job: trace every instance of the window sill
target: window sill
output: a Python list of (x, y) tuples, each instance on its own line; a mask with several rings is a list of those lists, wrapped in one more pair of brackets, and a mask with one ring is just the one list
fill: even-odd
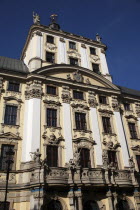
[(132, 140), (140, 140), (140, 138), (129, 138)]
[(56, 127), (44, 125), (44, 127), (47, 129), (48, 128), (52, 129), (50, 128), (55, 129), (60, 129), (58, 130), (63, 129), (59, 126), (56, 126)]
[(19, 125), (15, 125), (2, 123), (2, 126), (13, 127), (17, 127), (18, 129)]
[(103, 135), (107, 135), (114, 136), (118, 136), (114, 133), (108, 133), (102, 132)]
[(79, 132), (92, 133), (92, 131), (91, 130), (87, 130), (81, 129), (82, 130), (77, 129), (73, 129), (73, 131), (78, 132)]

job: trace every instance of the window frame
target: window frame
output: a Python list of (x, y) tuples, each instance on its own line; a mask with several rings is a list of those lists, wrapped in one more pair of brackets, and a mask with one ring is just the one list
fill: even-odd
[[(9, 80), (7, 84), (7, 89), (6, 87), (7, 91), (11, 92), (20, 93), (21, 91), (21, 83), (17, 83), (17, 82), (13, 80)], [(18, 91), (14, 90), (9, 90), (9, 86), (11, 82), (12, 83), (14, 84), (14, 83), (19, 85), (19, 87)]]
[[(57, 119), (58, 116), (57, 113), (57, 109), (49, 107), (47, 107), (46, 110), (46, 123), (47, 127), (58, 127), (58, 123), (57, 125), (58, 121), (58, 117)], [(52, 116), (52, 112), (51, 115), (51, 123), (50, 124), (52, 125), (48, 125), (48, 110), (52, 110), (50, 111), (54, 110), (55, 112), (55, 116), (56, 114), (55, 119), (55, 125), (53, 125), (53, 120), (54, 120)]]
[[(97, 55), (96, 50), (97, 49), (93, 47), (89, 47), (90, 55)], [(94, 50), (94, 53), (92, 53), (92, 50)]]
[[(99, 95), (98, 97), (99, 101), (99, 104), (102, 105), (108, 105), (108, 100), (107, 96), (103, 95)], [(106, 103), (101, 103), (100, 101), (101, 97), (104, 97), (106, 99)]]
[[(74, 118), (75, 116), (75, 129), (78, 130), (86, 130), (84, 131), (88, 130), (87, 121), (87, 115), (84, 111), (84, 114), (83, 112), (79, 112), (75, 111), (74, 115), (75, 114)], [(78, 116), (79, 120), (79, 125), (80, 125), (78, 129), (76, 118), (76, 114), (78, 114), (80, 117), (80, 119)], [(82, 116), (85, 116), (84, 119), (85, 122), (83, 123), (85, 124), (83, 127), (82, 122), (80, 122), (81, 117)], [(81, 116), (80, 116), (80, 115), (81, 115)]]
[[(76, 50), (76, 43), (72, 41), (69, 41), (69, 49), (74, 50)], [(75, 47), (70, 47), (73, 46)]]
[[(73, 90), (73, 99), (80, 100), (84, 100), (84, 92), (79, 90)], [(78, 96), (78, 93), (82, 93), (82, 98), (78, 97), (80, 98), (77, 97), (77, 99), (75, 96), (76, 92)]]
[[(111, 117), (107, 116), (101, 116), (102, 120), (103, 133), (108, 134), (113, 134), (113, 130), (111, 122)], [(110, 126), (110, 128), (111, 128), (109, 132), (106, 132), (105, 130), (103, 118), (106, 119), (104, 118), (109, 119), (109, 124), (111, 125), (107, 126), (109, 125), (105, 125), (108, 130)]]
[[(58, 167), (59, 165), (59, 149), (57, 145), (49, 145), (51, 144), (47, 145), (46, 150), (47, 163), (49, 167)], [(56, 152), (56, 155), (53, 154), (50, 158), (50, 162), (53, 163), (51, 162), (55, 163), (53, 162), (57, 163), (53, 165), (54, 164), (49, 165), (48, 160), (49, 159), (48, 156), (49, 156), (48, 153), (48, 148), (52, 148), (50, 154), (51, 152), (51, 155), (54, 148), (58, 151), (54, 151)], [(56, 162), (55, 162), (54, 158), (55, 160), (54, 156), (55, 158), (57, 155), (57, 159)]]
[[(128, 128), (129, 128), (130, 137), (131, 139), (138, 139), (139, 134), (137, 128), (136, 122), (131, 122), (131, 121), (128, 121)], [(130, 129), (130, 123), (131, 125), (133, 124), (134, 126), (136, 128), (134, 129), (135, 131), (132, 131), (133, 132), (133, 134), (131, 133), (131, 129)], [(133, 135), (134, 134), (134, 136)], [(137, 134), (135, 135), (135, 134)], [(135, 133), (135, 134), (134, 133)], [(134, 138), (133, 138), (134, 137)]]
[[(51, 44), (55, 44), (55, 43), (54, 40), (55, 42), (55, 37), (51, 35), (47, 35), (46, 38), (46, 42)], [(53, 42), (49, 42), (48, 39), (48, 37), (51, 38), (49, 37), (53, 38), (53, 40), (52, 38)]]
[[(92, 61), (92, 70), (94, 73), (101, 74), (100, 68), (100, 64), (96, 63), (93, 63)], [(95, 71), (94, 70), (93, 66), (95, 66), (93, 65), (98, 66), (98, 71), (97, 72)]]
[(135, 154), (135, 156), (137, 167), (137, 168), (140, 173), (140, 163), (138, 163), (137, 156), (139, 156), (139, 162), (140, 160), (140, 154)]
[[(79, 66), (79, 59), (78, 58), (70, 57), (69, 58), (69, 64), (73, 66)], [(72, 59), (77, 61), (77, 64), (71, 64), (71, 61)]]
[[(131, 106), (131, 104), (126, 102), (124, 103), (123, 104), (125, 112), (126, 111), (132, 111)], [(129, 105), (129, 109), (125, 108), (128, 107), (125, 105)]]
[[(5, 108), (4, 110), (3, 123), (5, 125), (15, 126), (18, 125), (19, 119), (19, 110), (20, 112), (19, 107), (17, 104), (14, 104), (6, 103), (4, 108)], [(16, 113), (16, 117), (15, 124), (13, 124), (5, 123), (6, 116), (6, 107), (9, 107), (7, 106), (16, 107), (17, 108)]]
[[(114, 151), (114, 150), (107, 150), (107, 155), (108, 155), (108, 165), (110, 165), (111, 164), (112, 167), (114, 167), (118, 169), (119, 168), (119, 161), (118, 162), (117, 151)], [(110, 161), (111, 159), (109, 158), (109, 154), (113, 153), (112, 154), (115, 154), (115, 161), (113, 162), (113, 165), (111, 163), (112, 163), (112, 162)], [(114, 160), (114, 157), (113, 157)], [(112, 158), (112, 157), (111, 158)], [(109, 160), (110, 159), (110, 160)]]
[[(53, 52), (46, 51), (46, 62), (49, 63), (55, 64), (55, 53)], [(49, 54), (53, 56), (53, 58), (51, 58), (53, 61), (54, 62), (48, 61), (47, 60), (47, 54)]]
[[(49, 84), (46, 85), (46, 92), (47, 95), (56, 96), (58, 95), (58, 88), (56, 86)], [(49, 93), (47, 91), (48, 91), (48, 87), (55, 88), (55, 94)]]

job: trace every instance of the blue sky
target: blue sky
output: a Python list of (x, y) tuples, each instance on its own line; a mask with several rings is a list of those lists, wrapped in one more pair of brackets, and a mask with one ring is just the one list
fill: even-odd
[(102, 36), (102, 42), (108, 46), (107, 55), (107, 59), (110, 72), (113, 76), (113, 82), (116, 84), (139, 90), (140, 90), (140, 40), (140, 0), (65, 0), (55, 0), (51, 1), (45, 0), (6, 0), (0, 0), (0, 24), (1, 28), (0, 39), (0, 56), (5, 56), (15, 58), (19, 58), (27, 36), (29, 28), (32, 24), (32, 13), (33, 11), (37, 12), (40, 16), (42, 24), (47, 25), (49, 24), (49, 18), (51, 14), (55, 13), (59, 15), (58, 21), (62, 30), (70, 32), (94, 39), (97, 32)]

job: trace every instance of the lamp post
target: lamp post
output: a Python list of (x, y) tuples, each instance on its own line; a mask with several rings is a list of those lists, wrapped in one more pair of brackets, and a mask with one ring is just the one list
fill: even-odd
[(4, 210), (6, 210), (7, 205), (5, 204), (7, 204), (7, 200), (8, 186), (9, 176), (10, 170), (10, 166), (13, 164), (14, 160), (13, 162), (13, 157), (15, 153), (11, 147), (10, 146), (7, 152), (6, 151), (7, 160), (6, 161), (7, 165), (6, 180), (6, 184), (5, 197), (4, 206)]

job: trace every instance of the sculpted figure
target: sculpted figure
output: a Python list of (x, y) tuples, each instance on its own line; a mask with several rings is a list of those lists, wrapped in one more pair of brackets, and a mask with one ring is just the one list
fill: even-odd
[(39, 150), (38, 148), (35, 152), (32, 152), (30, 153), (34, 155), (32, 157), (33, 161), (34, 161), (38, 163), (40, 162), (41, 152), (40, 154)]
[(41, 24), (40, 23), (40, 17), (36, 12), (36, 15), (33, 11), (33, 23), (37, 25)]
[(132, 155), (129, 160), (129, 164), (132, 169), (133, 167), (134, 169), (135, 165)]

